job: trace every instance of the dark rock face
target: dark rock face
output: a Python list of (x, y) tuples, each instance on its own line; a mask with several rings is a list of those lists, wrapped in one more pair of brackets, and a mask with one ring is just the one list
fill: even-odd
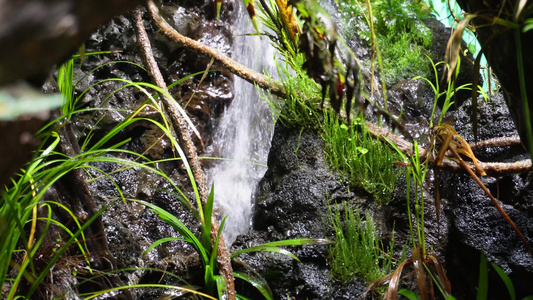
[(254, 228), (264, 230), (268, 229), (268, 226), (273, 226), (277, 231), (282, 232), (289, 238), (296, 237), (319, 237), (323, 230), (322, 223), (315, 220), (326, 217), (323, 210), (327, 194), (340, 187), (336, 180), (325, 168), (323, 160), (323, 140), (313, 132), (303, 131), (300, 136), (297, 130), (288, 130), (279, 125), (276, 128), (276, 134), (272, 144), (268, 162), (269, 168), (259, 187), (260, 195), (257, 200), (254, 222)]
[[(168, 86), (177, 81), (184, 81), (168, 91), (186, 109), (203, 139), (204, 144), (209, 144), (211, 140), (212, 120), (219, 116), (224, 106), (228, 105), (233, 98), (233, 76), (227, 71), (210, 72), (200, 84), (201, 73), (186, 79), (184, 77), (206, 70), (210, 60), (182, 48), (154, 29), (149, 17), (145, 13), (145, 27), (150, 38), (155, 58)], [(115, 78), (136, 82), (151, 82), (150, 75), (136, 64), (143, 65), (131, 16), (126, 15), (114, 18), (109, 24), (98, 29), (86, 42), (86, 52), (114, 50), (119, 52), (111, 54), (87, 56), (77, 77), (84, 79), (78, 84), (76, 91), (78, 96), (98, 80)], [(119, 89), (127, 83), (117, 80), (113, 80), (96, 85), (86, 92), (80, 102), (83, 106), (108, 108), (93, 115), (78, 118), (80, 126), (90, 129), (103, 129), (124, 119), (127, 114), (140, 106), (148, 99), (141, 91), (133, 87)], [(230, 55), (229, 50), (233, 41), (228, 23), (209, 19), (199, 7), (183, 7), (173, 3), (165, 7), (166, 17), (185, 35), (204, 42)], [(216, 62), (210, 70), (223, 70)]]
[[(441, 188), (450, 206), (449, 211), (452, 221), (447, 249), (446, 258), (449, 277), (454, 287), (454, 295), (459, 299), (472, 299), (476, 294), (478, 275), (480, 250), (486, 254), (488, 260), (500, 266), (510, 275), (516, 290), (518, 298), (533, 294), (533, 288), (530, 283), (533, 276), (533, 256), (527, 250), (519, 238), (478, 185), (468, 175), (447, 174), (442, 182), (446, 182), (447, 186)], [(502, 207), (529, 241), (533, 241), (533, 222), (532, 213), (533, 209), (531, 179), (531, 172), (522, 174), (511, 175), (499, 178), (483, 178), (483, 182), (495, 196), (500, 195), (499, 199)], [(481, 140), (490, 138), (516, 135), (516, 131), (502, 96), (497, 94), (486, 103), (480, 101), (479, 136)], [(527, 155), (521, 145), (496, 148), (490, 148), (478, 152), (478, 158), (484, 161), (514, 161), (527, 158)], [(456, 114), (456, 130), (468, 140), (473, 140), (470, 107), (470, 102), (466, 102)], [(489, 299), (508, 299), (507, 289), (503, 286), (500, 278), (490, 270)]]
[[(239, 237), (234, 244), (234, 249), (254, 246), (268, 241), (307, 237), (314, 238), (331, 237), (332, 233), (329, 224), (328, 204), (354, 197), (353, 193), (348, 192), (347, 187), (327, 169), (323, 160), (324, 142), (316, 133), (308, 130), (289, 129), (278, 123), (276, 128), (268, 161), (269, 169), (260, 183), (257, 201), (254, 214), (253, 231), (248, 235)], [(283, 299), (290, 296), (299, 299), (355, 299), (365, 290), (365, 284), (357, 280), (344, 286), (332, 279), (326, 260), (328, 245), (314, 245), (289, 249), (302, 261), (299, 263), (286, 256), (277, 253), (259, 252), (239, 256), (242, 265), (252, 269), (266, 279), (277, 299)], [(245, 268), (237, 264), (236, 269)]]

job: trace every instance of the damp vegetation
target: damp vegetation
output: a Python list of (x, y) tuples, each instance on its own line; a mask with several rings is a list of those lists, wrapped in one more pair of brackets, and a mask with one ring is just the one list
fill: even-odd
[(358, 39), (365, 42), (372, 50), (371, 55), (372, 59), (366, 62), (367, 66), (371, 65), (381, 72), (387, 86), (391, 86), (400, 80), (405, 79), (417, 74), (424, 75), (429, 71), (428, 65), (421, 54), (425, 54), (432, 43), (432, 33), (422, 20), (430, 17), (430, 8), (421, 1), (381, 0), (350, 0), (348, 1), (336, 1), (338, 7), (342, 17), (342, 32), (347, 41), (351, 41), (356, 34)]
[(331, 225), (335, 232), (335, 244), (330, 247), (328, 262), (331, 268), (331, 275), (344, 283), (359, 277), (369, 284), (376, 280), (383, 277), (390, 272), (392, 265), (392, 248), (394, 244), (394, 239), (392, 239), (388, 248), (384, 246), (376, 229), (371, 214), (366, 212), (363, 219), (359, 211), (355, 211), (344, 202), (330, 212), (330, 218)]
[(392, 163), (401, 159), (401, 157), (387, 145), (380, 141), (372, 138), (366, 129), (363, 116), (359, 115), (351, 120), (351, 124), (347, 125), (339, 122), (337, 116), (325, 114), (324, 118), (323, 133), (325, 144), (325, 154), (326, 158), (334, 169), (338, 170), (355, 186), (361, 188), (373, 196), (378, 203), (385, 205), (392, 200), (396, 185), (397, 179), (402, 171)]
[[(243, 253), (263, 251), (288, 256), (291, 264), (301, 262), (287, 247), (317, 245), (330, 253), (321, 260), (329, 265), (329, 275), (343, 285), (363, 280), (368, 286), (362, 298), (376, 291), (387, 299), (396, 299), (399, 294), (411, 299), (431, 299), (439, 292), (445, 300), (453, 300), (452, 287), (443, 264), (433, 249), (435, 233), (427, 231), (428, 205), (435, 205), (437, 229), (440, 224), (439, 170), (452, 164), (479, 185), (528, 251), (533, 255), (527, 236), (522, 233), (479, 177), (487, 174), (465, 139), (443, 120), (452, 109), (457, 91), (471, 89), (475, 99), (479, 90), (476, 83), (455, 86), (461, 64), (457, 46), (448, 45), (445, 63), (428, 63), (425, 54), (432, 40), (431, 34), (422, 21), (431, 11), (419, 1), (384, 0), (336, 1), (344, 25), (341, 29), (346, 40), (359, 39), (371, 50), (368, 61), (361, 64), (317, 1), (262, 1), (258, 10), (252, 1), (244, 0), (257, 34), (270, 38), (277, 51), (279, 82), (246, 69), (219, 52), (204, 46), (199, 51), (218, 60), (226, 67), (255, 83), (261, 82), (263, 96), (273, 108), (277, 121), (287, 127), (315, 131), (324, 141), (324, 156), (330, 167), (345, 182), (334, 188), (341, 200), (324, 207), (331, 240), (323, 238), (300, 238), (247, 245), (230, 254), (221, 235), (227, 216), (219, 216), (214, 205), (215, 186), (208, 190), (188, 128), (201, 140), (192, 119), (167, 89), (205, 72), (195, 73), (167, 85), (157, 66), (145, 31), (137, 33), (147, 66), (118, 61), (105, 64), (127, 64), (151, 75), (157, 84), (111, 77), (93, 83), (80, 93), (74, 73), (85, 57), (112, 53), (80, 53), (59, 68), (57, 83), (65, 103), (38, 133), (41, 143), (32, 158), (4, 189), (0, 203), (0, 267), (1, 297), (8, 299), (82, 298), (87, 299), (121, 295), (129, 299), (134, 289), (155, 289), (161, 299), (189, 296), (196, 299), (248, 299), (233, 282), (234, 278), (242, 280), (263, 299), (276, 299), (267, 281), (250, 267), (244, 266), (245, 271), (233, 271), (232, 264)], [(142, 248), (144, 259), (170, 243), (184, 245), (195, 261), (185, 271), (188, 277), (181, 277), (164, 268), (137, 267), (119, 269), (108, 244), (102, 216), (118, 205), (133, 214), (141, 212), (154, 220), (156, 230), (166, 227), (165, 235)], [(429, 144), (420, 146), (417, 140), (407, 142), (368, 121), (377, 119), (380, 125), (395, 127), (402, 119), (387, 111), (386, 87), (406, 78), (422, 81), (432, 89), (434, 96), (429, 119)], [(411, 254), (397, 254), (393, 231), (389, 243), (385, 244), (370, 212), (353, 208), (358, 206), (389, 210), (399, 198), (405, 211), (392, 213), (405, 215), (404, 237)], [(144, 193), (130, 194), (115, 179), (116, 173), (131, 171), (148, 173), (164, 185), (173, 202), (165, 208), (143, 198)], [(155, 143), (163, 141), (169, 145), (166, 158), (153, 158), (147, 153), (154, 144), (143, 152), (130, 150), (134, 139), (123, 134), (138, 124), (155, 129), (161, 137)], [(519, 65), (521, 101), (526, 114), (519, 120), (533, 154), (533, 140), (523, 66)], [(110, 97), (123, 89), (135, 89), (139, 96), (133, 109), (106, 109)], [(88, 108), (82, 99), (87, 92), (111, 82), (122, 84), (94, 108)], [(148, 0), (148, 12), (167, 35), (176, 37), (191, 50), (200, 49), (198, 45), (174, 31), (164, 29), (166, 22), (153, 2)], [(525, 1), (519, 1), (512, 20), (494, 19), (510, 28), (530, 31), (533, 19), (523, 19)], [(477, 299), (487, 299), (489, 292), (486, 255), (481, 254)], [(87, 185), (107, 180), (114, 189), (105, 191), (105, 205), (96, 204)], [(500, 266), (490, 264), (506, 287), (511, 299), (515, 298), (513, 282)], [(121, 116), (104, 133), (96, 131), (110, 110)], [(130, 273), (144, 271), (154, 272), (158, 278), (145, 282), (129, 278)], [(447, 90), (439, 90), (437, 66), (442, 64), (448, 74)], [(77, 137), (73, 130), (79, 116), (91, 123)], [(375, 79), (382, 80), (383, 98), (374, 102)], [(224, 19), (224, 1), (216, 1), (215, 18)], [(350, 194), (354, 191), (374, 202), (361, 205)], [(523, 54), (517, 30), (518, 62), (523, 65)], [(399, 178), (405, 181), (405, 195), (397, 195)], [(463, 30), (476, 15), (470, 15), (458, 23)], [(186, 216), (174, 214), (173, 206), (184, 206)], [(70, 195), (54, 195), (63, 185), (70, 189)], [(260, 32), (255, 12), (270, 32)], [(68, 274), (72, 282), (56, 283), (61, 275)], [(429, 177), (433, 181), (434, 198), (429, 192)], [(145, 23), (138, 8), (137, 25)], [(267, 235), (275, 236), (276, 228), (269, 226)], [(436, 78), (427, 79), (429, 65)], [(90, 78), (102, 65), (84, 75)], [(451, 39), (460, 39), (460, 33), (454, 33)], [(408, 290), (404, 286), (416, 287), (416, 292)], [(409, 269), (414, 276), (403, 276)]]

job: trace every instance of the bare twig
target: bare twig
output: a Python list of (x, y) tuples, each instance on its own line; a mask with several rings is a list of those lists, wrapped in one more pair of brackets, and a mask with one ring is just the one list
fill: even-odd
[[(214, 57), (218, 61), (228, 68), (232, 73), (273, 93), (279, 96), (284, 97), (286, 93), (280, 82), (273, 80), (267, 80), (265, 76), (246, 67), (232, 60), (221, 52), (210, 48), (198, 42), (183, 36), (171, 27), (159, 14), (159, 10), (153, 2), (149, 0), (148, 7), (157, 25), (168, 37), (187, 48), (210, 57)], [(488, 174), (495, 176), (508, 174), (519, 173), (531, 170), (531, 159), (510, 163), (479, 163)], [(382, 140), (387, 139), (393, 143), (406, 155), (411, 155), (413, 146), (411, 143), (392, 133), (369, 122), (366, 123), (368, 130), (373, 136)], [(499, 147), (514, 144), (517, 142), (516, 138), (499, 138), (480, 142), (473, 145), (472, 149), (475, 150), (481, 147)], [(464, 171), (460, 165), (453, 159), (446, 157), (441, 164), (443, 168), (455, 171)], [(465, 162), (472, 170), (475, 170), (475, 165)]]
[[(528, 171), (532, 169), (532, 164), (531, 159), (528, 159), (519, 161), (507, 163), (493, 162), (477, 162), (486, 172), (490, 176), (498, 176), (521, 173)], [(409, 156), (414, 153), (413, 144), (396, 135), (391, 133), (383, 128), (379, 127), (372, 123), (366, 122), (367, 129), (371, 135), (382, 140), (388, 140), (397, 146), (402, 153)], [(519, 137), (509, 137), (505, 138), (495, 138), (478, 142), (471, 145), (472, 150), (478, 150), (484, 148), (509, 146), (519, 144)], [(466, 170), (457, 161), (448, 157), (444, 157), (441, 167), (456, 172), (463, 172)], [(466, 166), (475, 172), (477, 172), (474, 164), (469, 162), (464, 162)], [(419, 153), (426, 153), (425, 149), (419, 149)], [(430, 161), (434, 163), (434, 158), (430, 157)]]
[(511, 146), (520, 145), (521, 141), (519, 136), (513, 136), (509, 137), (503, 137), (493, 138), (475, 143), (470, 144), (470, 148), (475, 151), (480, 149), (492, 147), (500, 147)]
[(282, 85), (277, 81), (267, 79), (264, 75), (249, 68), (233, 60), (221, 52), (180, 34), (172, 27), (168, 23), (161, 15), (157, 6), (151, 0), (147, 2), (147, 6), (156, 24), (162, 32), (170, 38), (186, 48), (207, 56), (213, 58), (224, 65), (231, 72), (236, 75), (253, 84), (256, 84), (263, 89), (269, 90), (274, 94), (278, 96), (284, 97), (286, 93)]
[[(184, 149), (196, 182), (202, 202), (204, 206), (208, 196), (206, 180), (197, 156), (197, 149), (192, 141), (191, 136), (186, 123), (181, 116), (175, 105), (174, 101), (163, 94), (161, 98), (172, 120), (176, 126), (179, 139)], [(142, 49), (147, 67), (157, 86), (168, 94), (168, 90), (153, 54), (150, 43), (143, 22), (140, 9), (138, 7), (134, 13), (138, 42)], [(218, 261), (220, 273), (225, 277), (227, 286), (228, 300), (236, 300), (233, 272), (232, 270), (230, 256), (222, 237), (219, 237), (218, 252)], [(211, 236), (214, 243), (217, 240), (219, 225), (216, 218), (212, 218), (212, 225)], [(155, 6), (152, 1), (148, 1), (148, 7), (152, 6), (151, 12)]]
[[(171, 119), (177, 127), (176, 133), (187, 157), (197, 184), (202, 201), (206, 201), (208, 194), (206, 180), (197, 157), (197, 151), (190, 134), (187, 124), (178, 110), (174, 101), (163, 94), (161, 97), (166, 110), (169, 114)], [(168, 94), (168, 90), (165, 82), (153, 55), (152, 48), (145, 29), (139, 7), (134, 11), (138, 42), (141, 47), (146, 66), (156, 85), (161, 89)]]

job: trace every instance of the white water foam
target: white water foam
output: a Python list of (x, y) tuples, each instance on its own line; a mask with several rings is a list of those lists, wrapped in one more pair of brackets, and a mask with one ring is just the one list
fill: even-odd
[[(238, 235), (247, 233), (250, 227), (253, 197), (257, 184), (266, 171), (266, 163), (273, 131), (272, 110), (265, 100), (261, 98), (255, 86), (235, 76), (234, 84), (235, 96), (234, 100), (225, 110), (215, 131), (212, 149), (220, 149), (216, 155), (227, 160), (217, 162), (215, 167), (207, 171), (208, 179), (215, 184), (215, 206), (224, 216), (228, 216), (223, 232), (224, 239), (227, 246), (231, 245)], [(260, 38), (256, 36), (239, 36), (255, 32), (254, 28), (241, 1), (236, 1), (238, 5), (238, 17), (232, 29), (235, 38), (232, 50), (232, 58), (250, 68), (260, 72), (277, 73), (274, 60), (274, 50), (266, 37)]]

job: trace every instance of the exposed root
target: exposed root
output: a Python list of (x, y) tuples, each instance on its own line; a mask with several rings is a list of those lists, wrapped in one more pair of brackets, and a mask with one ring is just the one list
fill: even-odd
[[(485, 171), (490, 176), (500, 176), (527, 172), (532, 169), (532, 164), (531, 159), (527, 159), (509, 163), (491, 162), (477, 162)], [(384, 141), (388, 140), (397, 146), (400, 151), (408, 156), (414, 153), (413, 144), (398, 136), (384, 129), (379, 127), (372, 123), (367, 122), (366, 125), (369, 132), (375, 137)], [(512, 136), (514, 137), (500, 138), (495, 138), (482, 141), (475, 143), (469, 145), (473, 150), (478, 150), (484, 148), (509, 146), (519, 144), (520, 140), (518, 136)], [(441, 168), (447, 169), (452, 171), (461, 172), (465, 172), (466, 171), (461, 164), (454, 159), (449, 157), (445, 157), (442, 162)], [(475, 172), (477, 172), (475, 164), (470, 162), (464, 162), (465, 166)], [(425, 153), (427, 156), (425, 149), (419, 149), (419, 153)], [(435, 158), (430, 157), (430, 162), (435, 163)]]
[[(186, 123), (172, 100), (164, 95), (161, 95), (166, 109), (176, 127), (179, 139), (184, 149), (195, 179), (203, 205), (206, 203), (208, 196), (206, 180), (197, 156), (197, 150), (192, 140)], [(153, 54), (151, 47), (143, 22), (140, 9), (138, 7), (134, 13), (138, 42), (141, 47), (147, 67), (157, 86), (168, 93), (166, 85)], [(222, 237), (219, 238), (218, 251), (218, 261), (220, 273), (224, 276), (227, 284), (228, 300), (236, 300), (233, 272), (231, 264), (230, 256)], [(213, 242), (216, 242), (219, 229), (219, 225), (216, 218), (212, 218), (212, 228), (211, 233)], [(157, 9), (153, 1), (148, 1), (147, 5), (155, 20), (162, 19), (158, 14)]]
[(251, 83), (257, 85), (263, 89), (271, 91), (272, 94), (283, 97), (286, 95), (283, 85), (279, 82), (274, 80), (270, 80), (262, 74), (243, 65), (233, 60), (221, 52), (180, 34), (172, 27), (168, 23), (161, 15), (158, 8), (153, 1), (148, 1), (147, 6), (157, 26), (165, 35), (184, 47), (196, 52), (212, 58), (224, 65), (226, 68), (234, 74)]

